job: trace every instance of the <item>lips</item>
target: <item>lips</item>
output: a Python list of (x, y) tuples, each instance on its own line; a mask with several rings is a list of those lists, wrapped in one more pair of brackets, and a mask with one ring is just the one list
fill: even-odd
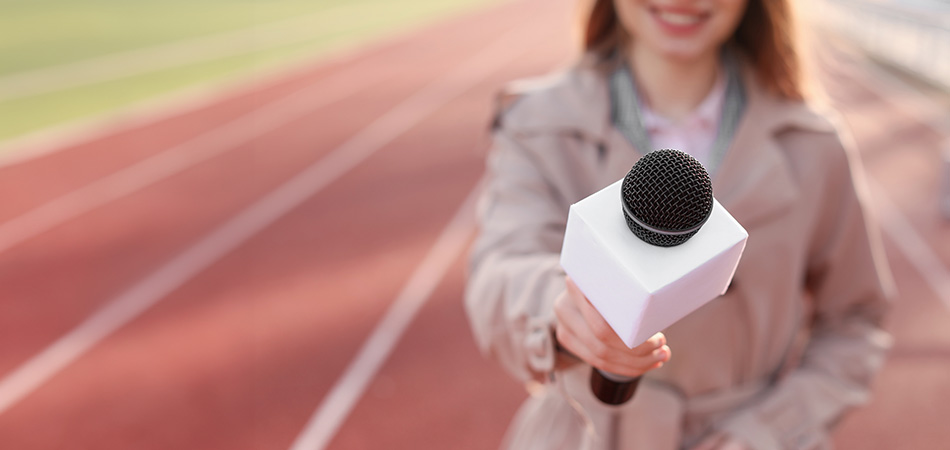
[(674, 25), (679, 25), (683, 26), (692, 25), (698, 23), (702, 20), (702, 16), (698, 14), (685, 14), (663, 11), (659, 11), (657, 15), (659, 19)]
[(710, 16), (709, 12), (683, 9), (679, 9), (651, 7), (650, 12), (661, 27), (668, 32), (679, 35), (686, 34), (697, 31)]

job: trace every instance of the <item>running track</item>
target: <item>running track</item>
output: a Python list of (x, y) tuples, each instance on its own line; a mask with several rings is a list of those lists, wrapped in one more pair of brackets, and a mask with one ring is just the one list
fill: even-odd
[[(519, 0), (436, 25), (351, 55), (322, 63), (195, 110), (76, 144), (46, 156), (0, 168), (0, 419), (0, 449), (287, 449), (296, 443), (318, 448), (495, 448), (525, 392), (494, 365), (479, 357), (460, 306), (464, 279), (462, 250), (473, 233), (468, 199), (482, 172), (491, 95), (507, 80), (546, 72), (569, 59), (572, 1)], [(848, 417), (835, 436), (840, 448), (939, 448), (950, 439), (944, 420), (950, 412), (950, 305), (945, 268), (950, 264), (950, 236), (936, 216), (937, 145), (949, 136), (932, 113), (940, 105), (892, 79), (840, 45), (821, 60), (822, 78), (859, 142), (875, 190), (874, 205), (883, 222), (898, 231), (906, 220), (924, 245), (885, 239), (901, 296), (889, 325), (899, 339), (879, 382), (873, 405)], [(310, 421), (318, 411), (335, 420)]]

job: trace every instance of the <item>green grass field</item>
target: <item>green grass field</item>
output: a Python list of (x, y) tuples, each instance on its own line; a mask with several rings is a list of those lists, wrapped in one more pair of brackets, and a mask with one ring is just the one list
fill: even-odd
[[(164, 0), (0, 0), (0, 115), (0, 142), (80, 119), (102, 115), (192, 86), (234, 80), (257, 70), (300, 59), (315, 59), (336, 48), (372, 39), (386, 33), (408, 28), (498, 0)], [(227, 45), (226, 51), (198, 51), (193, 59), (184, 63), (173, 62), (115, 78), (81, 83), (78, 87), (71, 71), (79, 64), (127, 52), (149, 52), (157, 46), (177, 43), (187, 50), (216, 35)], [(48, 80), (30, 76), (24, 77), (38, 85), (35, 93), (10, 88), (4, 93), (4, 85), (37, 71), (52, 72)], [(114, 66), (91, 64), (107, 77)]]

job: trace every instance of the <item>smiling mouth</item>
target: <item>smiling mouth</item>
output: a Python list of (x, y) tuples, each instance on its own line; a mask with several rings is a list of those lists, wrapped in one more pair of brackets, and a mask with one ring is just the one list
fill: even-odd
[(691, 27), (699, 24), (709, 17), (709, 13), (703, 12), (697, 12), (673, 11), (654, 7), (650, 10), (656, 18), (662, 22), (675, 27)]

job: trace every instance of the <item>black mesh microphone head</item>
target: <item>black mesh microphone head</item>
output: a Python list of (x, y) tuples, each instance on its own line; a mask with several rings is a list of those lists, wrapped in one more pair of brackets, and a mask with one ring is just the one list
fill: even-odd
[(640, 158), (624, 178), (621, 190), (623, 209), (628, 227), (637, 237), (650, 244), (665, 247), (676, 246), (686, 241), (694, 235), (710, 216), (713, 204), (712, 184), (709, 176), (702, 164), (691, 156), (678, 150), (665, 149), (652, 152)]

